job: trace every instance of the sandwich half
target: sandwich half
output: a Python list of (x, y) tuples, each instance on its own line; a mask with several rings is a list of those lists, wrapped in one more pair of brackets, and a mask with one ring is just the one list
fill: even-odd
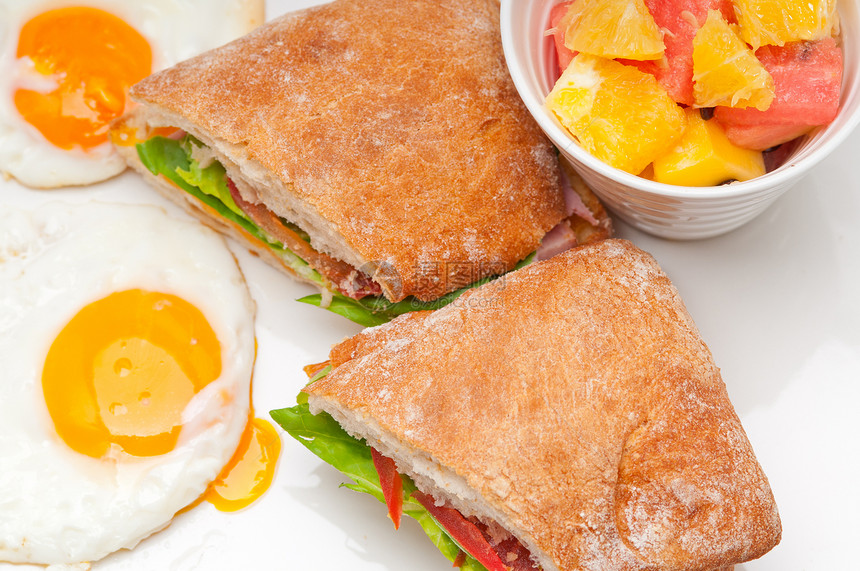
[(306, 301), (323, 305), (371, 326), (405, 311), (442, 305), (437, 300), (483, 279), (510, 271), (539, 249), (546, 234), (559, 227), (567, 245), (606, 236), (612, 230), (603, 208), (584, 184), (566, 185), (556, 152), (524, 107), (508, 74), (500, 42), (498, 3), (494, 0), (379, 0), (370, 4), (356, 0), (338, 1), (281, 16), (234, 42), (144, 79), (129, 92), (138, 107), (113, 125), (112, 138), (127, 162), (163, 193), (217, 229), (240, 240), (272, 264), (324, 290)]
[[(651, 256), (625, 241), (612, 239), (570, 250), (470, 291), (439, 311), (411, 313), (350, 338), (331, 349), (330, 359), (301, 394), (297, 406), (271, 412), (274, 419), (305, 446), (355, 480), (350, 486), (385, 500), (395, 520), (403, 513), (415, 517), (444, 554), (466, 569), (621, 570), (714, 570), (760, 557), (780, 541), (782, 527), (771, 489), (727, 394), (718, 368), (673, 285)], [(393, 473), (400, 477), (400, 497), (391, 483)]]

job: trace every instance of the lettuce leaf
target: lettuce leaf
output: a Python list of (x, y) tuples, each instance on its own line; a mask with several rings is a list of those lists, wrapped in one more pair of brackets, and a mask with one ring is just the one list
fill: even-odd
[[(311, 414), (306, 402), (292, 407), (270, 411), (270, 415), (285, 431), (319, 457), (352, 479), (353, 483), (343, 485), (355, 491), (368, 493), (384, 504), (384, 497), (377, 472), (373, 464), (370, 448), (364, 441), (353, 438), (327, 413)], [(416, 489), (414, 484), (407, 476), (402, 476), (404, 496), (403, 513), (416, 520), (433, 543), (447, 559), (453, 562), (461, 548), (441, 527), (425, 508), (415, 501), (410, 501), (410, 494)], [(460, 570), (467, 571), (486, 571), (485, 567), (468, 555)]]
[(191, 145), (201, 146), (199, 142), (189, 135), (177, 140), (157, 136), (136, 145), (138, 156), (146, 168), (155, 176), (162, 175), (179, 187), (213, 209), (222, 217), (233, 222), (270, 247), (286, 264), (298, 274), (322, 286), (326, 281), (308, 263), (278, 241), (273, 239), (250, 219), (235, 203), (230, 193), (224, 168), (217, 160), (205, 168), (201, 168), (199, 162), (192, 157)]
[(218, 199), (222, 203), (232, 212), (241, 218), (256, 226), (252, 220), (247, 216), (235, 202), (229, 188), (225, 168), (217, 161), (213, 161), (206, 168), (202, 168), (199, 162), (194, 159), (193, 147), (202, 148), (202, 143), (190, 136), (185, 136), (179, 142), (189, 158), (189, 169), (176, 168), (176, 173), (190, 185), (197, 187), (203, 193)]
[(252, 235), (266, 243), (275, 243), (237, 207), (230, 197), (230, 201), (235, 210), (227, 207), (222, 199), (225, 193), (229, 199), (230, 195), (223, 166), (215, 161), (205, 169), (201, 169), (198, 162), (190, 157), (189, 136), (176, 140), (158, 136), (136, 145), (138, 155), (145, 167), (155, 176), (163, 175), (176, 185), (216, 211), (223, 217), (237, 224)]

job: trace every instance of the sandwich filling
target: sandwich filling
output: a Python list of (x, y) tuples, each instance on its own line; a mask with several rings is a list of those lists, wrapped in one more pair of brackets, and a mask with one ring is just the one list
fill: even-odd
[[(298, 301), (325, 308), (364, 326), (375, 326), (389, 321), (399, 315), (413, 311), (437, 309), (451, 303), (466, 291), (490, 281), (498, 276), (488, 276), (430, 302), (410, 297), (394, 303), (386, 299), (379, 284), (369, 275), (342, 261), (320, 252), (311, 245), (309, 236), (301, 228), (279, 216), (262, 204), (254, 204), (244, 199), (224, 168), (202, 142), (180, 129), (162, 131), (136, 145), (137, 154), (143, 165), (155, 176), (160, 175), (207, 206), (225, 220), (268, 248), (290, 269), (301, 278), (318, 286), (322, 293), (302, 297)], [(552, 249), (556, 251), (576, 245), (576, 236), (568, 236), (560, 246), (557, 239), (552, 240)], [(519, 263), (515, 269), (528, 265), (536, 256), (532, 253)]]
[[(179, 130), (169, 136), (156, 136), (136, 145), (138, 156), (145, 167), (154, 175), (160, 175), (216, 212), (219, 216), (268, 248), (290, 269), (301, 278), (320, 287), (326, 293), (307, 296), (299, 300), (326, 308), (367, 326), (381, 324), (408, 310), (404, 304), (389, 303), (383, 296), (381, 288), (371, 277), (346, 263), (318, 251), (311, 246), (309, 237), (301, 228), (277, 215), (261, 204), (253, 204), (244, 200), (221, 164), (206, 152), (205, 146), (191, 135)], [(410, 300), (415, 309), (424, 309), (422, 302)]]
[[(261, 205), (253, 205), (243, 200), (221, 164), (205, 151), (203, 144), (189, 134), (179, 130), (169, 136), (155, 136), (137, 145), (138, 158), (153, 175), (161, 175), (178, 187), (215, 211), (222, 217), (271, 249), (283, 263), (301, 277), (318, 285), (341, 287), (343, 294), (358, 298), (371, 294), (381, 293), (377, 285), (364, 274), (358, 279), (357, 270), (347, 271), (332, 258), (319, 253), (311, 248), (307, 234), (290, 222), (278, 217)], [(306, 258), (312, 259), (317, 264), (314, 268)], [(367, 287), (367, 282), (373, 283), (377, 288)]]
[[(307, 402), (307, 394), (300, 393), (297, 406), (271, 411), (272, 418), (291, 435), (324, 461), (330, 464), (352, 479), (353, 483), (344, 487), (372, 495), (387, 506), (390, 517), (397, 529), (401, 513), (416, 520), (436, 547), (457, 567), (466, 571), (535, 571), (541, 569), (534, 561), (527, 547), (497, 522), (473, 516), (467, 517), (431, 494), (420, 490), (409, 476), (397, 472), (393, 460), (382, 455), (365, 441), (353, 437), (327, 412), (312, 413)], [(326, 376), (331, 370), (331, 365), (327, 365), (313, 374), (311, 382)]]

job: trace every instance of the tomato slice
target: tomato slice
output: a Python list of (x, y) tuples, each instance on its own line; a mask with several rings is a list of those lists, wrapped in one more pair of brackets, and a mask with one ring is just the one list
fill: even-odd
[(412, 493), (412, 497), (416, 499), (450, 535), (460, 547), (490, 571), (508, 571), (508, 567), (503, 562), (490, 544), (475, 524), (466, 519), (458, 510), (444, 506), (436, 506), (434, 498), (417, 490)]
[(399, 529), (401, 518), (403, 501), (402, 486), (402, 481), (393, 460), (379, 453), (375, 448), (371, 447), (371, 453), (373, 462), (380, 479), (380, 482), (383, 494), (388, 510), (389, 516), (394, 524), (395, 529)]

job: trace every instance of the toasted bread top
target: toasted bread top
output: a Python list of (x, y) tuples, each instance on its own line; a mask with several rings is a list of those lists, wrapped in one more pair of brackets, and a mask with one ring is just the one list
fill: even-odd
[[(332, 373), (308, 387), (312, 406), (335, 412), (347, 411), (396, 439), (402, 452), (432, 459), (432, 464), (464, 481), (503, 525), (558, 569), (714, 569), (755, 558), (770, 550), (780, 539), (781, 524), (771, 490), (734, 410), (713, 359), (673, 285), (651, 256), (625, 241), (609, 240), (577, 248), (520, 270), (470, 292), (442, 310), (408, 315), (350, 338), (331, 350)], [(409, 455), (401, 452), (397, 464), (409, 473)]]
[[(285, 15), (234, 42), (149, 77), (132, 88), (131, 97), (165, 115), (175, 114), (198, 129), (205, 140), (219, 141), (251, 179), (261, 166), (329, 223), (362, 258), (394, 276), (385, 294), (396, 301), (410, 295), (429, 300), (490, 274), (505, 272), (538, 247), (542, 236), (562, 219), (564, 210), (557, 155), (523, 105), (508, 74), (500, 42), (498, 5), (494, 0), (381, 0), (371, 3), (354, 0), (340, 1)], [(257, 187), (257, 197), (279, 215), (287, 215), (275, 188)]]

